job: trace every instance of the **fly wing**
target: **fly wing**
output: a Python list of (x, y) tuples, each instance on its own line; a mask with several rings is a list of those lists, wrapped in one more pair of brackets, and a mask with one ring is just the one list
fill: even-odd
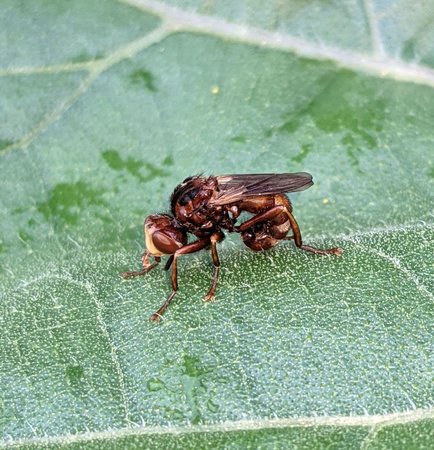
[(304, 190), (313, 185), (312, 177), (309, 173), (303, 172), (297, 173), (269, 174), (238, 174), (217, 176), (219, 193), (211, 202), (217, 205), (223, 205), (233, 203), (241, 200), (247, 197), (280, 194), (288, 192), (295, 192)]

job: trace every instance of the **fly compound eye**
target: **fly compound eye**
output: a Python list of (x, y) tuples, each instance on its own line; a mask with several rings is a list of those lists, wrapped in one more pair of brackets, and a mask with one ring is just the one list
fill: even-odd
[(152, 239), (154, 247), (160, 252), (160, 254), (167, 255), (174, 254), (181, 246), (182, 248), (182, 243), (177, 240), (176, 237), (164, 231), (155, 231), (152, 235)]
[(175, 227), (165, 223), (166, 219), (165, 217), (155, 219), (157, 220), (150, 220), (145, 223), (145, 240), (148, 251), (154, 256), (160, 257), (161, 256), (174, 254), (176, 251), (187, 243), (187, 236), (185, 232)]

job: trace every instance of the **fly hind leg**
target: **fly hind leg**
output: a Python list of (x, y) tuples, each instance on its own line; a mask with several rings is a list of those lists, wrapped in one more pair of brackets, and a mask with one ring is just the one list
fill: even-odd
[(204, 301), (208, 302), (209, 301), (214, 301), (215, 294), (219, 271), (220, 263), (217, 251), (217, 243), (221, 241), (223, 237), (222, 233), (215, 233), (210, 237), (211, 243), (211, 254), (214, 266), (214, 270), (213, 275), (212, 282), (208, 292), (204, 298)]
[(286, 212), (292, 228), (293, 232), (293, 237), (284, 238), (288, 240), (290, 239), (294, 239), (295, 245), (299, 248), (306, 251), (319, 255), (327, 255), (332, 254), (338, 256), (342, 255), (343, 249), (339, 247), (332, 248), (328, 249), (321, 249), (308, 245), (303, 244), (300, 230), (298, 225), (294, 217), (290, 211), (286, 208)]

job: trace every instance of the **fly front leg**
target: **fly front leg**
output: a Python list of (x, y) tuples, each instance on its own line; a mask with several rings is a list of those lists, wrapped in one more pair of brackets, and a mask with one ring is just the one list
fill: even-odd
[(338, 256), (342, 255), (343, 249), (339, 247), (332, 248), (328, 249), (321, 249), (311, 246), (303, 244), (300, 230), (298, 225), (294, 217), (290, 211), (286, 208), (286, 213), (290, 222), (291, 227), (293, 231), (293, 236), (289, 239), (294, 239), (295, 245), (299, 248), (306, 251), (319, 255), (327, 255), (332, 254)]
[(210, 243), (209, 237), (186, 245), (180, 248), (173, 254), (171, 278), (172, 287), (172, 291), (166, 300), (160, 307), (157, 311), (150, 316), (150, 320), (155, 321), (159, 321), (162, 317), (162, 315), (165, 311), (172, 301), (178, 289), (177, 274), (177, 259), (180, 255), (193, 253), (201, 250), (207, 247)]
[(165, 271), (169, 270), (173, 262), (174, 256), (175, 255), (170, 255), (170, 256), (167, 261), (164, 268)]
[(215, 233), (210, 237), (211, 245), (211, 252), (214, 268), (212, 282), (208, 292), (204, 298), (204, 301), (208, 302), (209, 301), (214, 301), (215, 294), (219, 271), (220, 263), (217, 251), (217, 243), (223, 239), (223, 233)]
[(141, 276), (146, 274), (160, 263), (161, 259), (160, 257), (154, 256), (154, 262), (152, 263), (150, 262), (151, 254), (146, 250), (142, 256), (142, 265), (143, 269), (140, 271), (132, 271), (122, 272), (121, 275), (124, 278), (132, 278), (137, 276)]

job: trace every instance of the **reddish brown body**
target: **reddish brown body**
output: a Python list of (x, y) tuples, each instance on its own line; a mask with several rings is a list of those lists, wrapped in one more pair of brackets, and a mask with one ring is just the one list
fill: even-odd
[(225, 229), (232, 232), (234, 227), (234, 222), (229, 216), (229, 212), (226, 205), (216, 205), (211, 202), (218, 195), (218, 183), (217, 178), (212, 176), (207, 178), (197, 177), (193, 177), (176, 188), (171, 199), (171, 206), (172, 212), (178, 223), (184, 229), (198, 237), (204, 237), (209, 235), (218, 230)]
[(277, 206), (283, 206), (287, 209), (278, 213), (272, 218), (266, 221), (260, 222), (247, 228), (241, 232), (241, 237), (245, 245), (254, 251), (261, 251), (269, 249), (278, 244), (281, 240), (285, 239), (291, 228), (291, 225), (286, 211), (292, 212), (292, 206), (288, 198), (283, 195), (266, 196), (247, 199), (239, 204), (238, 209), (254, 214), (264, 213)]
[[(150, 215), (145, 221), (144, 227), (146, 250), (142, 258), (143, 270), (136, 272), (126, 272), (122, 274), (126, 278), (145, 274), (159, 263), (162, 256), (169, 256), (165, 269), (172, 267), (172, 292), (162, 306), (151, 316), (151, 320), (159, 320), (178, 290), (177, 279), (177, 258), (181, 255), (195, 252), (210, 247), (214, 268), (212, 283), (205, 300), (209, 301), (214, 299), (220, 264), (217, 252), (217, 243), (224, 239), (224, 231), (240, 233), (245, 245), (255, 251), (267, 250), (284, 240), (293, 239), (298, 248), (320, 255), (330, 254), (339, 255), (343, 252), (341, 248), (320, 249), (303, 244), (299, 227), (292, 214), (292, 206), (285, 192), (293, 192), (306, 189), (313, 184), (311, 176), (305, 172), (292, 174), (264, 174), (232, 175), (201, 177), (189, 177), (176, 187), (171, 197), (171, 214)], [(237, 219), (242, 211), (254, 216), (237, 226)], [(199, 239), (191, 243), (187, 243), (187, 233), (191, 233)], [(287, 236), (291, 230), (293, 235)], [(155, 260), (151, 264), (151, 256)]]

